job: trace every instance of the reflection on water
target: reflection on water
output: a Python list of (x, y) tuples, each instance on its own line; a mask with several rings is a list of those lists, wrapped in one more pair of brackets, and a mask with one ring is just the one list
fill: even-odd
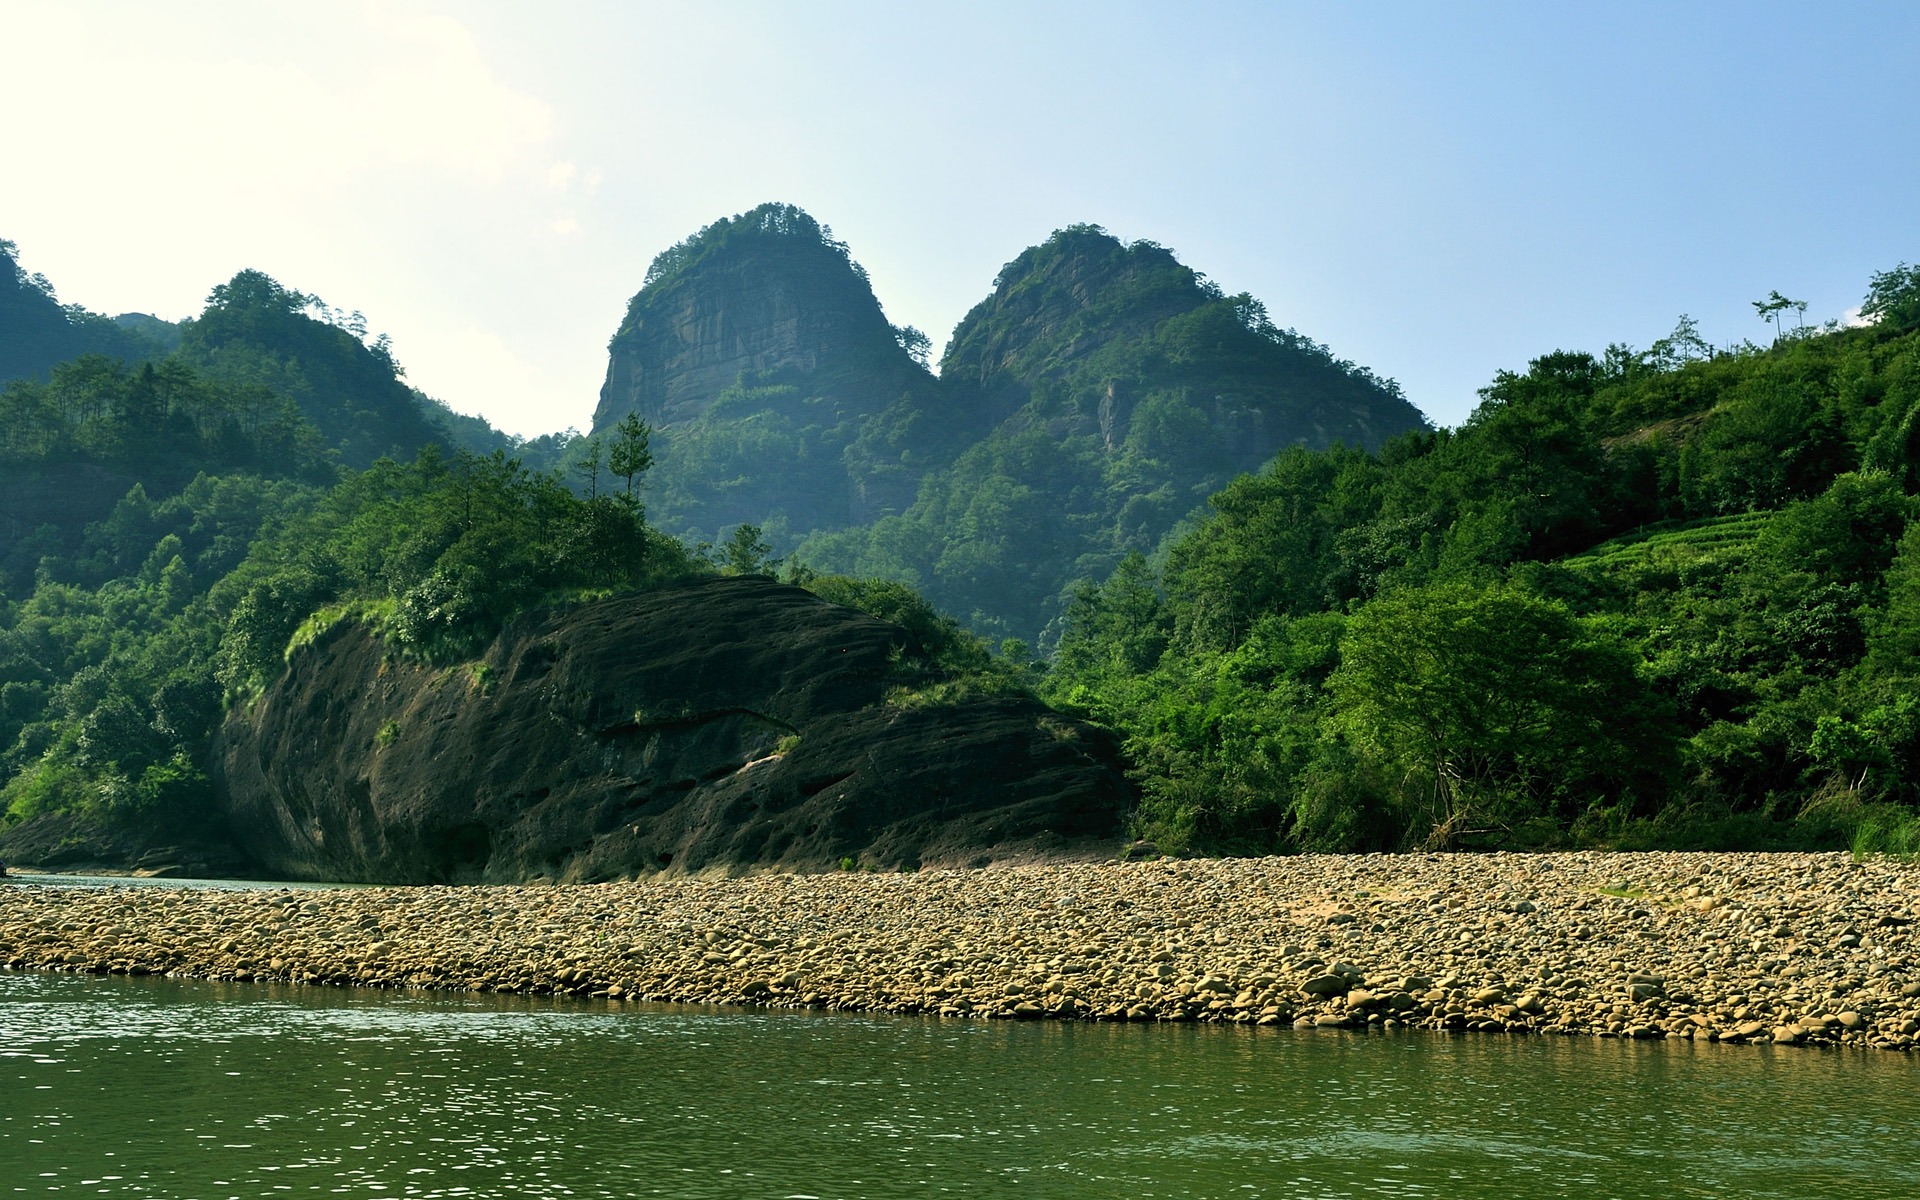
[(1359, 1035), (1223, 1028), (949, 1022), (927, 1019), (658, 1007), (617, 1009), (574, 1001), (457, 997), (0, 973), (0, 1195), (53, 1193), (211, 1198), (313, 1193), (362, 1197), (894, 1197), (951, 1195), (1202, 1197), (1909, 1197), (1920, 1193), (1918, 1065), (1899, 1055), (1565, 1039)]

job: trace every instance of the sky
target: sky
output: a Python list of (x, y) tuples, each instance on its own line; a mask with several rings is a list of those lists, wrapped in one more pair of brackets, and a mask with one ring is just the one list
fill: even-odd
[(368, 318), (422, 390), (524, 437), (588, 423), (606, 365), (606, 344), (654, 254), (712, 221), (772, 199), (801, 205), (851, 245), (892, 322), (923, 328), (938, 348), (1006, 262), (1062, 225), (1085, 222), (1164, 245), (1226, 289), (1262, 299), (1275, 319), (1392, 379), (1438, 424), (1459, 424), (1494, 374), (1553, 350), (1649, 345), (1689, 313), (1716, 344), (1770, 336), (1750, 304), (1779, 289), (1820, 322), (1856, 310), (1872, 272), (1920, 258), (1920, 106), (1914, 103), (1920, 4), (1093, 3), (703, 3), (348, 0), (325, 4), (1, 0), (0, 235), (71, 304), (178, 319), (196, 314), (210, 289), (247, 267)]

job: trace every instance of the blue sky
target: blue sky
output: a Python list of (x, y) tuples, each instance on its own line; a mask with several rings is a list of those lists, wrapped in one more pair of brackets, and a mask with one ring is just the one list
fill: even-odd
[(1841, 317), (1859, 303), (1871, 271), (1920, 258), (1919, 4), (977, 4), (543, 3), (141, 4), (75, 0), (0, 6), (0, 104), (12, 115), (0, 187), (0, 232), (73, 303), (178, 318), (196, 311), (210, 287), (249, 265), (369, 318), (424, 390), (524, 435), (586, 424), (605, 365), (605, 344), (653, 254), (711, 220), (773, 198), (803, 205), (850, 243), (893, 321), (921, 326), (939, 346), (1006, 261), (1059, 226), (1084, 220), (1164, 244), (1230, 291), (1251, 291), (1285, 324), (1394, 379), (1439, 423), (1458, 423), (1493, 373), (1553, 349), (1649, 344), (1689, 312), (1716, 343), (1768, 335), (1748, 303), (1775, 289), (1808, 302), (1809, 320)]

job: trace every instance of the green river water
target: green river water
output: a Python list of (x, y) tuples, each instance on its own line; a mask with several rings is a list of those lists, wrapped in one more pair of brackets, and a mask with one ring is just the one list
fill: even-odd
[(1277, 1031), (1227, 1027), (988, 1023), (796, 1012), (681, 1008), (0, 972), (0, 1195), (223, 1197), (909, 1197), (951, 1195), (1062, 1197), (1916, 1197), (1920, 1183), (1920, 1064), (1900, 1055), (1547, 1038)]

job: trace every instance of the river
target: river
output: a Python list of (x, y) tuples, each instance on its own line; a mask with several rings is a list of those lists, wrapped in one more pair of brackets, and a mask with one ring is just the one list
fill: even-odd
[(361, 1197), (907, 1197), (948, 1195), (1066, 1197), (1910, 1197), (1920, 1193), (1920, 1065), (1904, 1055), (1542, 1037), (1353, 1034), (1223, 1027), (981, 1022), (800, 1012), (625, 1006), (525, 998), (237, 985), (157, 979), (0, 972), (0, 1193), (194, 1198), (319, 1194)]

